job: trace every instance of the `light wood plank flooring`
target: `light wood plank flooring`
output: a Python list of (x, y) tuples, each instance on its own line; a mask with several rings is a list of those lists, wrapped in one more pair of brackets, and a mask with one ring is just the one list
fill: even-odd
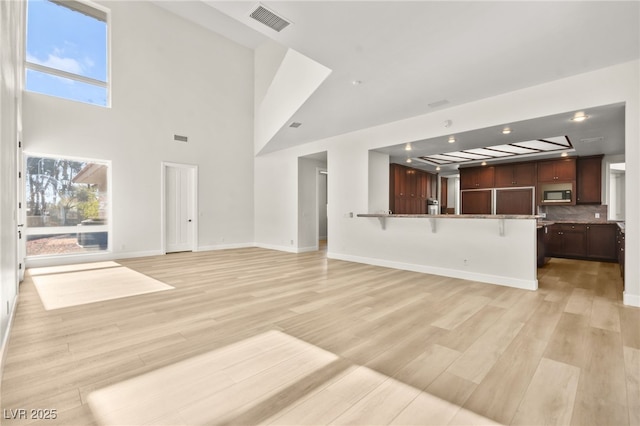
[[(640, 423), (640, 309), (621, 305), (622, 284), (617, 264), (554, 259), (538, 272), (540, 289), (535, 292), (327, 259), (324, 252), (294, 254), (251, 248), (124, 260), (119, 263), (172, 286), (172, 290), (49, 311), (44, 309), (28, 273), (23, 283), (1, 386), (2, 425), (31, 423), (75, 425), (99, 424), (113, 412), (127, 412), (136, 396), (127, 383), (155, 383), (156, 407), (165, 397), (186, 404), (168, 413), (151, 409), (139, 421), (154, 424), (224, 423), (229, 424), (509, 424), (636, 425)], [(201, 399), (184, 375), (194, 373), (224, 377), (208, 389), (207, 399)], [(57, 409), (57, 419), (43, 421), (8, 419), (21, 409)], [(239, 355), (236, 361), (249, 363), (212, 372), (221, 362), (199, 362), (203, 359), (235, 359), (224, 352), (247, 346), (255, 356)], [(280, 356), (281, 343), (266, 343), (257, 350), (247, 344), (275, 334), (295, 347), (312, 348)], [(175, 375), (159, 382), (148, 381), (164, 370)], [(251, 390), (251, 397), (238, 403), (238, 389)], [(94, 397), (99, 409), (105, 416), (92, 412), (87, 401)], [(233, 408), (213, 418), (222, 404), (226, 399)], [(119, 399), (128, 403), (126, 407), (114, 406)], [(217, 401), (215, 407), (204, 401)]]

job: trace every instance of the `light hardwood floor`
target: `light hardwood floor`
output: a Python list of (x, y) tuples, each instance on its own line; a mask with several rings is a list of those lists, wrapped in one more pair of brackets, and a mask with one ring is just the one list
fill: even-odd
[[(173, 286), (172, 290), (49, 311), (45, 311), (28, 273), (22, 285), (17, 314), (11, 335), (1, 389), (3, 418), (20, 409), (57, 409), (57, 418), (41, 424), (92, 425), (104, 420), (98, 413), (126, 412), (126, 407), (111, 406), (131, 394), (122, 404), (159, 394), (142, 420), (153, 424), (204, 423), (247, 424), (373, 424), (475, 424), (495, 422), (505, 424), (640, 425), (640, 309), (621, 305), (622, 284), (617, 264), (554, 259), (539, 271), (539, 290), (535, 292), (327, 259), (324, 252), (294, 254), (251, 248), (124, 260), (119, 263)], [(187, 374), (195, 374), (194, 383), (216, 376), (216, 384), (191, 388)], [(163, 415), (157, 406), (181, 402), (186, 405)], [(21, 424), (33, 421), (3, 419), (2, 424)], [(250, 348), (243, 355), (233, 352), (239, 347)], [(87, 402), (93, 397), (94, 413)]]

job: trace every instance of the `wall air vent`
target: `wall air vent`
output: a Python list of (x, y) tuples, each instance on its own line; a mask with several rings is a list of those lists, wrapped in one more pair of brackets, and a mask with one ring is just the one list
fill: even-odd
[(252, 11), (249, 16), (259, 22), (269, 27), (278, 32), (279, 32), (291, 24), (292, 23), (274, 13), (263, 6), (259, 4)]

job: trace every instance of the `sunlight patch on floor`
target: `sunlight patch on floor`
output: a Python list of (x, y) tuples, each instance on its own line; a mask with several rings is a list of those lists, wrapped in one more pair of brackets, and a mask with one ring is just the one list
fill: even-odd
[[(337, 355), (278, 331), (270, 331), (221, 348), (159, 369), (93, 392), (88, 397), (89, 405), (98, 423), (102, 425), (134, 425), (151, 424), (194, 425), (246, 423), (248, 413), (254, 416), (255, 423), (272, 424), (446, 424), (497, 424), (467, 410), (365, 367), (352, 365), (323, 380), (320, 385), (299, 391), (300, 383), (317, 382), (313, 376), (339, 359)], [(283, 400), (292, 400), (290, 404), (282, 406)]]
[(46, 310), (51, 310), (109, 300), (173, 289), (174, 288), (157, 280), (113, 262), (100, 262), (96, 263), (53, 267), (30, 269), (28, 272), (31, 276), (40, 298)]

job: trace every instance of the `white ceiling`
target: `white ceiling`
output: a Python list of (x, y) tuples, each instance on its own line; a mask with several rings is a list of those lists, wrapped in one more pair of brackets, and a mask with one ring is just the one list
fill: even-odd
[[(297, 130), (284, 125), (263, 152), (272, 151), (457, 105), (640, 58), (640, 3), (607, 1), (500, 1), (496, 2), (474, 1), (265, 1), (260, 3), (294, 23), (279, 33), (249, 18), (249, 13), (258, 3), (254, 1), (156, 0), (156, 4), (253, 49), (268, 38), (295, 50), (330, 68), (334, 71), (290, 120), (303, 123)], [(529, 139), (559, 136), (546, 127), (558, 128), (542, 119), (534, 124), (539, 133)], [(621, 105), (611, 117), (619, 125)], [(600, 133), (613, 126), (599, 119), (603, 127)], [(479, 140), (465, 137), (456, 149), (464, 149), (464, 140)], [(447, 104), (435, 107), (428, 105), (444, 100)], [(608, 141), (620, 139), (609, 135), (602, 135)], [(352, 85), (353, 80), (363, 81), (361, 85)], [(609, 151), (620, 151), (619, 145)]]

